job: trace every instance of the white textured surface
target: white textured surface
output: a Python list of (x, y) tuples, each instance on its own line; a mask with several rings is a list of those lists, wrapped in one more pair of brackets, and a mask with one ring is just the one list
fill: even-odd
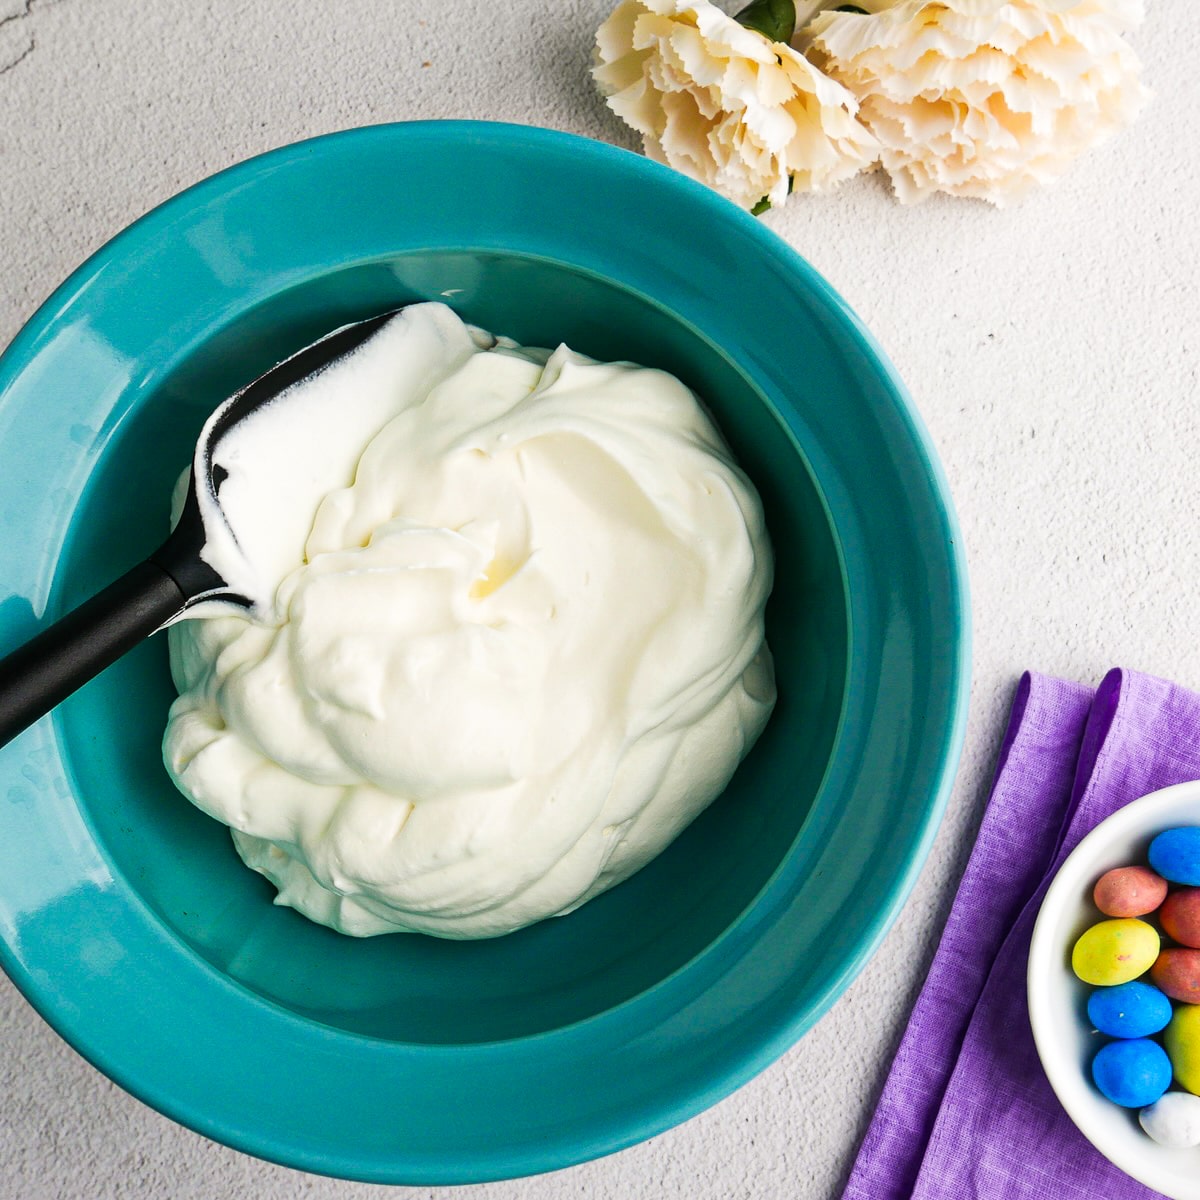
[[(825, 199), (799, 197), (765, 219), (824, 272), (873, 329), (908, 383), (940, 449), (957, 500), (972, 568), (977, 653), (971, 717), (961, 774), (941, 834), (911, 899), (878, 955), (828, 1016), (782, 1060), (722, 1104), (682, 1127), (612, 1158), (544, 1177), (465, 1190), (364, 1188), (260, 1163), (175, 1126), (107, 1082), (66, 1047), (5, 982), (0, 982), (0, 1198), (387, 1197), (488, 1200), (557, 1200), (561, 1197), (820, 1198), (837, 1195), (948, 907), (977, 822), (1014, 678), (1026, 665), (1094, 682), (1110, 664), (1141, 668), (1200, 687), (1200, 522), (1197, 518), (1200, 190), (1193, 119), (1200, 106), (1200, 6), (1193, 0), (1158, 0), (1135, 40), (1158, 98), (1136, 127), (1079, 164), (1058, 187), (1009, 212), (940, 197), (915, 210), (896, 206), (879, 177), (860, 178)], [(335, 5), (275, 0), (0, 0), (0, 345), (78, 262), (145, 209), (222, 166), (297, 138), (366, 122), (423, 117), (476, 117), (531, 122), (630, 145), (585, 80), (591, 37), (611, 0), (340, 0)]]

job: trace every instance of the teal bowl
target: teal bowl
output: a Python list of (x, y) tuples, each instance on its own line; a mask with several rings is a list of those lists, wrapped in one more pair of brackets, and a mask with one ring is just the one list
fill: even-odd
[(213, 1139), (294, 1167), (367, 1181), (435, 1185), (536, 1173), (605, 1154), (661, 1131), (713, 1104), (774, 1060), (827, 1010), (875, 949), (913, 883), (942, 812), (963, 735), (969, 642), (962, 552), (943, 475), (899, 379), (859, 322), (821, 277), (760, 223), (684, 177), (620, 149), (543, 129), (438, 122), (365, 128), (290, 146), (224, 171), (154, 210), (101, 249), (44, 304), (0, 359), (0, 500), (4, 529), (0, 649), (8, 649), (154, 548), (166, 529), (168, 495), (207, 413), (242, 382), (331, 327), (415, 299), (445, 299), (471, 321), (530, 345), (568, 344), (596, 358), (627, 358), (675, 372), (704, 398), (762, 496), (779, 569), (766, 620), (781, 690), (773, 720), (723, 796), (652, 865), (575, 913), (496, 940), (461, 944), (412, 935), (349, 940), (273, 905), (270, 886), (239, 864), (227, 832), (178, 796), (160, 764), (160, 742), (172, 693), (164, 639), (156, 635), (0, 753), (0, 935), (4, 968), (47, 1021), (103, 1072), (152, 1106)]

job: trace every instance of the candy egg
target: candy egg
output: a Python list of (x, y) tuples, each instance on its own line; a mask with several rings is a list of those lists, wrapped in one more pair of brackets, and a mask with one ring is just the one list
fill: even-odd
[(1094, 903), (1105, 915), (1116, 918), (1129, 918), (1143, 916), (1156, 910), (1167, 895), (1168, 885), (1162, 877), (1146, 867), (1137, 865), (1111, 869), (1096, 882), (1093, 894)]
[(1159, 954), (1150, 972), (1152, 983), (1173, 999), (1188, 1004), (1200, 1004), (1200, 949), (1182, 948), (1168, 948)]
[(1188, 888), (1179, 890), (1168, 897), (1161, 910), (1159, 918), (1163, 928), (1169, 937), (1187, 947), (1200, 948), (1200, 888)]
[(1179, 827), (1164, 831), (1155, 837), (1149, 847), (1148, 855), (1151, 867), (1168, 881), (1193, 886), (1200, 885), (1200, 827)]
[(1186, 1006), (1177, 1009), (1165, 1032), (1164, 1039), (1177, 1082), (1193, 1094), (1200, 1094), (1200, 1007)]
[(1072, 969), (1083, 982), (1099, 986), (1112, 986), (1133, 980), (1150, 968), (1158, 956), (1160, 941), (1158, 933), (1151, 925), (1137, 919), (1115, 919), (1101, 922), (1088, 929), (1077, 941), (1072, 952)]
[(1088, 1001), (1087, 1010), (1090, 1021), (1099, 1032), (1118, 1038), (1141, 1038), (1159, 1032), (1166, 1027), (1172, 1016), (1172, 1005), (1166, 995), (1156, 987), (1140, 981), (1133, 981), (1112, 987), (1102, 987), (1092, 993)]
[(1139, 1115), (1139, 1121), (1144, 1131), (1156, 1142), (1162, 1145), (1177, 1148), (1186, 1148), (1200, 1145), (1200, 1096), (1174, 1091), (1165, 1094), (1153, 1104), (1143, 1109)]
[(1097, 1087), (1106, 1098), (1123, 1107), (1141, 1108), (1154, 1103), (1165, 1093), (1171, 1081), (1172, 1071), (1171, 1063), (1162, 1047), (1156, 1042), (1143, 1038), (1110, 1042), (1100, 1049), (1093, 1060), (1092, 1073)]

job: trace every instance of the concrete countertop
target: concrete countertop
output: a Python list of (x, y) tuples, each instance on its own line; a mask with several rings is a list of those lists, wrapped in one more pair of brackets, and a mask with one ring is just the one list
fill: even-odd
[[(764, 219), (830, 279), (874, 331), (909, 385), (942, 456), (956, 499), (970, 559), (975, 623), (975, 675), (964, 760), (946, 820), (911, 899), (878, 954), (833, 1010), (780, 1061), (723, 1103), (681, 1127), (610, 1158), (547, 1176), (465, 1189), (371, 1188), (302, 1174), (245, 1157), (169, 1122), (107, 1081), (60, 1041), (5, 980), (0, 981), (0, 1198), (413, 1197), (544, 1200), (572, 1197), (836, 1197), (945, 918), (980, 815), (1014, 681), (1025, 667), (1096, 683), (1110, 665), (1138, 668), (1200, 688), (1199, 340), (1200, 178), (1193, 120), (1200, 107), (1200, 7), (1191, 0), (1158, 0), (1133, 40), (1157, 98), (1133, 128), (1080, 162), (1060, 184), (1010, 211), (940, 197), (913, 209), (896, 204), (881, 176), (860, 177), (825, 198), (798, 197)], [(613, 0), (390, 0), (343, 0), (334, 6), (270, 0), (0, 0), (0, 347), (80, 260), (145, 210), (215, 170), (291, 140), (364, 123), (414, 118), (482, 117), (550, 126), (633, 147), (633, 139), (597, 98), (586, 75), (592, 36)]]

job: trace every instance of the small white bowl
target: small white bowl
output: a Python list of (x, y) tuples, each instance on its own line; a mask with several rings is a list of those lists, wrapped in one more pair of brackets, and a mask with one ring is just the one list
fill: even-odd
[(1106, 1039), (1092, 1030), (1085, 1008), (1092, 989), (1073, 974), (1069, 960), (1074, 942), (1091, 925), (1105, 918), (1091, 901), (1095, 881), (1109, 868), (1146, 863), (1149, 843), (1159, 832), (1176, 826), (1200, 825), (1200, 782), (1189, 782), (1154, 792), (1125, 806), (1094, 829), (1068, 857), (1045, 895), (1032, 936), (1027, 977), (1028, 1004), (1035, 1043), (1049, 1081), (1071, 1119), (1098, 1151), (1126, 1174), (1175, 1200), (1200, 1200), (1200, 1148), (1172, 1149), (1158, 1145), (1139, 1127), (1137, 1110), (1121, 1108), (1104, 1098), (1091, 1081), (1091, 1058)]

